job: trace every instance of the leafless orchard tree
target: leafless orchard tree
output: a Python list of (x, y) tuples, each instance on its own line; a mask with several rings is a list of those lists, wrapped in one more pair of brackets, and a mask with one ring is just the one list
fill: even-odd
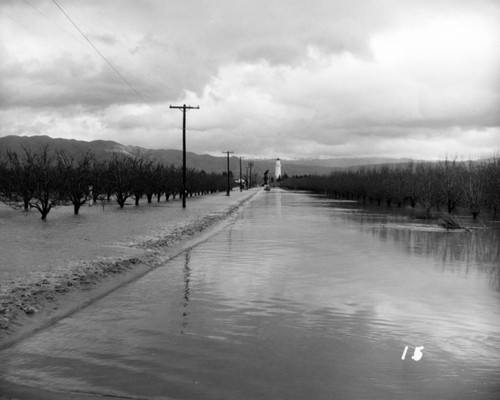
[(399, 206), (405, 201), (409, 201), (411, 206), (421, 208), (421, 212), (417, 211), (413, 214), (423, 218), (431, 218), (433, 208), (439, 211), (443, 206), (449, 214), (455, 212), (458, 207), (466, 208), (476, 220), (483, 208), (487, 207), (491, 209), (495, 217), (500, 203), (500, 158), (496, 156), (486, 159), (464, 163), (447, 159), (438, 163), (410, 163), (398, 166), (371, 168), (364, 167), (355, 172), (337, 171), (328, 176), (311, 176), (293, 177), (282, 182), (281, 186), (296, 189), (312, 190), (318, 193), (324, 193), (336, 197), (369, 199), (380, 204), (384, 199), (388, 207), (394, 204)]
[(168, 201), (171, 195), (175, 200), (176, 195), (180, 193), (182, 185), (182, 172), (181, 168), (173, 165), (169, 165), (171, 166), (165, 167), (165, 173), (163, 183), (166, 197), (166, 201)]
[(31, 167), (32, 174), (33, 194), (32, 198), (29, 203), (29, 207), (36, 208), (41, 213), (41, 219), (45, 221), (51, 209), (61, 203), (61, 175), (57, 166), (56, 157), (53, 153), (49, 152), (48, 145), (39, 152), (26, 154), (27, 160)]
[(493, 210), (494, 218), (496, 219), (499, 206), (500, 208), (500, 155), (495, 155), (492, 159), (488, 167), (488, 173), (487, 194), (488, 200)]
[(136, 206), (139, 206), (140, 199), (142, 198), (146, 191), (146, 183), (147, 175), (146, 177), (148, 167), (146, 162), (141, 158), (134, 158), (133, 161), (130, 172), (132, 173), (132, 196), (134, 200)]
[(6, 200), (9, 196), (9, 182), (8, 175), (9, 171), (8, 169), (6, 160), (2, 158), (0, 158), (0, 201), (5, 202)]
[(439, 162), (436, 168), (437, 179), (439, 183), (436, 188), (438, 192), (439, 203), (446, 205), (447, 212), (450, 214), (455, 210), (461, 199), (461, 193), (459, 183), (460, 167), (456, 159), (451, 160), (447, 159), (443, 161)]
[(62, 200), (68, 199), (73, 204), (74, 210), (74, 214), (77, 215), (82, 205), (86, 203), (90, 196), (91, 178), (91, 174), (93, 155), (89, 152), (84, 155), (79, 161), (76, 161), (72, 158), (68, 156), (62, 151), (57, 151), (57, 161), (59, 172), (61, 175), (60, 188)]
[(94, 159), (91, 164), (90, 178), (90, 185), (92, 188), (91, 194), (93, 202), (97, 202), (99, 200), (103, 201), (107, 199), (109, 201), (112, 195), (112, 188), (109, 170), (108, 161), (97, 161)]
[(160, 197), (162, 193), (161, 184), (161, 164), (151, 161), (147, 161), (145, 165), (144, 176), (145, 190), (145, 194), (147, 198), (147, 203), (152, 203), (152, 199), (154, 195), (159, 193)]
[(35, 184), (34, 165), (34, 155), (29, 148), (23, 148), (23, 153), (20, 155), (7, 149), (6, 156), (4, 182), (5, 187), (4, 194), (4, 202), (15, 209), (22, 208), (27, 212), (30, 207), (30, 203), (34, 196)]
[(108, 167), (110, 182), (114, 194), (115, 194), (117, 203), (119, 204), (120, 208), (124, 208), (126, 200), (133, 195), (134, 186), (136, 178), (136, 173), (135, 169), (138, 161), (128, 156), (114, 154), (109, 162)]
[(60, 193), (61, 175), (56, 165), (56, 159), (47, 146), (37, 153), (32, 152), (29, 148), (24, 148), (20, 155), (11, 151), (7, 151), (6, 156), (3, 184), (4, 188), (3, 193), (3, 201), (14, 209), (23, 208), (26, 212), (31, 208), (36, 208), (41, 214), (41, 219), (45, 221), (51, 209), (61, 203)]
[[(40, 151), (34, 152), (27, 148), (18, 153), (10, 151), (0, 155), (0, 200), (15, 209), (37, 209), (45, 221), (52, 207), (62, 204), (72, 204), (74, 214), (78, 214), (82, 206), (90, 199), (96, 200), (115, 197), (120, 208), (124, 208), (127, 200), (133, 196), (136, 206), (145, 194), (149, 204), (155, 194), (160, 202), (161, 194), (166, 193), (166, 200), (179, 194), (182, 186), (182, 169), (173, 165), (168, 166), (141, 158), (136, 158), (123, 154), (115, 154), (107, 161), (97, 161), (90, 152), (75, 158), (68, 155), (63, 151), (52, 152), (46, 147)], [(194, 169), (189, 169), (187, 190), (191, 196), (225, 189), (227, 180), (221, 174), (201, 172)]]
[(413, 176), (413, 184), (415, 188), (416, 201), (423, 209), (427, 218), (431, 218), (431, 210), (433, 206), (438, 204), (437, 186), (439, 185), (438, 177), (434, 166), (426, 163), (416, 164)]
[(471, 161), (461, 168), (462, 170), (459, 176), (459, 183), (466, 204), (474, 219), (476, 220), (481, 211), (481, 207), (485, 204), (486, 196), (486, 185), (487, 187), (486, 168), (484, 162), (480, 161)]

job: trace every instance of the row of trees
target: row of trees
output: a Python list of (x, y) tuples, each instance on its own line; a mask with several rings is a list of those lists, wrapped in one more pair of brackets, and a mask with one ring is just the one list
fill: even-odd
[[(135, 158), (122, 154), (113, 154), (107, 161), (97, 161), (92, 154), (88, 153), (76, 160), (62, 151), (51, 152), (47, 147), (36, 153), (25, 147), (20, 154), (10, 151), (0, 155), (0, 200), (14, 208), (27, 210), (35, 207), (41, 214), (42, 221), (46, 219), (53, 206), (73, 204), (74, 214), (79, 214), (80, 207), (89, 201), (106, 200), (115, 199), (122, 209), (127, 201), (132, 198), (137, 206), (144, 196), (150, 204), (154, 196), (159, 202), (164, 195), (166, 201), (182, 193), (182, 168), (142, 158)], [(188, 169), (185, 189), (188, 196), (225, 190), (227, 186), (227, 175)]]
[(282, 182), (280, 186), (292, 189), (308, 190), (329, 195), (334, 197), (374, 202), (380, 205), (383, 201), (389, 207), (396, 205), (401, 208), (404, 204), (409, 204), (412, 208), (419, 207), (422, 211), (423, 217), (430, 218), (432, 208), (439, 211), (445, 209), (450, 213), (456, 212), (457, 207), (466, 208), (476, 220), (482, 209), (492, 210), (495, 218), (500, 204), (500, 159), (497, 155), (490, 158), (477, 161), (461, 162), (454, 160), (447, 160), (435, 163), (410, 163), (402, 165), (374, 167), (335, 172), (328, 176), (295, 176)]

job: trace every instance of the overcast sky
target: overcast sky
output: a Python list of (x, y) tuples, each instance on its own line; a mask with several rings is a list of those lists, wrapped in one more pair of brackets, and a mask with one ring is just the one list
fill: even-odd
[(500, 151), (500, 0), (143, 0), (0, 0), (0, 135), (45, 135), (91, 141), (101, 139), (149, 148), (182, 148), (182, 113), (168, 106), (184, 104), (201, 107), (187, 114), (187, 151), (219, 155), (227, 149), (245, 157), (298, 158), (380, 156), (432, 159), (458, 156), (462, 158), (485, 156)]

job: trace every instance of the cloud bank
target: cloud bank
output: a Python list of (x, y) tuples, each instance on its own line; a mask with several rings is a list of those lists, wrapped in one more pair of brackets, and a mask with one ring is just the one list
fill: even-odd
[(181, 114), (168, 108), (170, 104), (200, 105), (200, 109), (188, 114), (188, 151), (217, 154), (229, 149), (242, 156), (296, 158), (354, 156), (385, 156), (435, 159), (450, 156), (479, 157), (499, 151), (500, 143), (500, 4), (495, 0), (437, 0), (432, 2), (384, 0), (355, 1), (212, 1), (193, 0), (181, 2), (148, 1), (57, 1), (86, 36), (86, 40), (52, 1), (8, 1), (0, 4), (0, 136), (41, 134), (85, 140), (105, 139), (150, 148), (180, 148)]

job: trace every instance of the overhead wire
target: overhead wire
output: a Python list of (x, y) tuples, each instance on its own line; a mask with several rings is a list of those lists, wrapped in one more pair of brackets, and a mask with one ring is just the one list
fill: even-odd
[[(108, 59), (94, 44), (86, 34), (82, 30), (64, 9), (60, 6), (56, 0), (52, 0), (55, 5), (77, 30), (81, 35), (89, 44), (94, 50), (106, 63), (126, 85), (148, 106), (154, 111), (156, 112), (155, 107), (149, 103), (147, 99), (135, 88), (132, 84)], [(165, 118), (162, 113), (157, 113), (163, 118)]]
[(25, 30), (35, 35), (36, 36), (38, 36), (38, 34), (24, 24), (22, 22), (8, 14), (4, 11), (0, 9), (0, 14), (2, 14), (20, 26)]
[[(77, 16), (73, 15), (72, 18), (77, 24), (80, 28), (80, 30), (89, 32), (89, 31), (97, 37), (101, 36), (101, 33), (93, 29), (92, 26), (87, 25), (82, 19)], [(142, 78), (146, 75), (154, 80), (156, 85), (160, 85), (167, 89), (171, 88), (163, 82), (154, 77), (152, 74), (146, 71), (142, 70)], [(120, 70), (122, 74), (127, 75), (131, 77), (135, 80), (145, 83), (150, 86), (154, 86), (151, 82), (147, 82), (143, 80), (138, 78), (132, 74), (121, 68)], [(120, 40), (116, 40), (116, 44), (124, 46)], [(22, 0), (26, 2), (28, 0)], [(87, 32), (87, 37), (89, 36)]]
[(34, 6), (28, 1), (27, 0), (23, 0), (23, 2), (27, 5), (33, 10), (59, 29), (63, 31), (74, 38), (75, 39), (79, 40), (79, 38), (71, 32), (61, 26), (55, 22), (44, 13)]
[[(39, 30), (35, 29), (32, 25), (28, 26), (17, 18), (8, 13), (1, 9), (0, 8), (0, 13), (27, 32), (43, 41), (43, 43), (47, 43), (49, 40), (47, 34), (41, 34)], [(49, 17), (38, 10), (28, 2), (25, 0), (22, 1), (31, 7), (35, 11), (39, 14), (43, 16), (57, 28), (62, 30), (69, 35), (75, 40), (79, 42), (82, 39), (52, 21)], [(57, 44), (52, 43), (52, 46), (64, 52), (64, 51), (68, 50)]]
[[(170, 87), (150, 73), (146, 71), (142, 71), (141, 79), (140, 79), (133, 75), (122, 69), (120, 73), (127, 75), (135, 80), (143, 83), (152, 88), (156, 88), (158, 85), (168, 90)], [(81, 38), (75, 35), (71, 32), (66, 29), (59, 24), (55, 22), (46, 14), (41, 11), (36, 7), (31, 4), (28, 0), (21, 0), (29, 7), (38, 14), (40, 15), (54, 26), (59, 29), (63, 31), (74, 39), (79, 41)], [(99, 33), (95, 31), (90, 27), (85, 25), (83, 21), (77, 17), (73, 16), (73, 21), (79, 21), (78, 25), (80, 28), (83, 24), (86, 29), (90, 31), (97, 36), (99, 36)], [(25, 29), (29, 31), (37, 36), (39, 36), (37, 33), (18, 22), (8, 15), (6, 15), (20, 25)], [(143, 79), (146, 76), (154, 80), (154, 84)], [(154, 107), (148, 103), (147, 106)], [(79, 29), (83, 31), (82, 27)], [(122, 43), (118, 43), (122, 45)]]
[[(92, 48), (106, 63), (121, 80), (133, 91), (136, 96), (156, 114), (161, 117), (161, 118), (170, 122), (160, 110), (146, 99), (145, 96), (136, 89), (129, 79), (128, 79), (123, 75), (125, 74), (138, 81), (154, 89), (159, 85), (169, 89), (169, 86), (165, 85), (165, 83), (156, 78), (154, 79), (155, 83), (145, 81), (136, 77), (126, 71), (120, 72), (103, 53), (99, 50), (85, 33), (69, 14), (54, 0), (53, 2), (64, 16), (66, 18), (67, 18), (85, 40)], [(73, 39), (78, 40), (79, 38), (55, 22), (51, 18), (34, 6), (27, 0), (22, 1), (34, 11), (45, 19), (49, 21), (52, 25), (70, 35)], [(27, 26), (9, 14), (0, 9), (0, 13), (4, 15), (25, 30), (36, 36), (40, 36), (39, 33), (35, 32), (32, 28)], [(152, 76), (148, 71), (143, 71), (143, 75)], [(98, 35), (100, 35), (88, 27), (86, 28)], [(64, 49), (56, 45), (59, 49), (64, 50)], [(80, 21), (81, 24), (85, 25), (85, 23)]]

